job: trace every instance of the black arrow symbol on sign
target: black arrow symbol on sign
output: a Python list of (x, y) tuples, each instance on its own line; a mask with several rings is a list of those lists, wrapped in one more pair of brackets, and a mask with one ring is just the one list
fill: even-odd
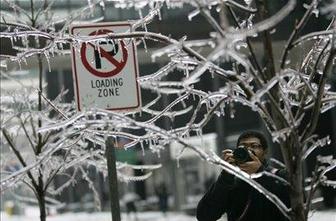
[[(99, 46), (100, 45), (112, 44), (113, 46), (112, 50), (110, 51), (104, 51), (106, 52), (111, 56), (113, 57), (114, 56), (118, 53), (119, 46), (118, 45), (115, 41), (111, 40), (106, 41), (108, 42), (104, 41), (105, 42), (99, 42)], [(95, 59), (96, 69), (101, 69), (101, 56), (98, 49), (96, 47), (94, 51)], [(101, 48), (100, 49), (101, 51)]]

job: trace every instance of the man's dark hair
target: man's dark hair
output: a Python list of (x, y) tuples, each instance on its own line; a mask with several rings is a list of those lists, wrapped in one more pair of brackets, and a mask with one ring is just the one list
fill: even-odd
[(260, 140), (262, 147), (264, 150), (268, 148), (268, 145), (266, 137), (260, 132), (256, 131), (246, 131), (242, 133), (239, 137), (237, 141), (236, 147), (237, 146), (238, 146), (241, 140), (249, 138), (258, 138)]

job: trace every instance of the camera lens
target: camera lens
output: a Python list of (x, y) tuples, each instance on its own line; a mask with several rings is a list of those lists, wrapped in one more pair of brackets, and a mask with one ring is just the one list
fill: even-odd
[(249, 152), (246, 147), (242, 146), (238, 146), (235, 150), (234, 148), (233, 155), (233, 157), (237, 162), (242, 163), (250, 161), (252, 161), (252, 159), (249, 154)]

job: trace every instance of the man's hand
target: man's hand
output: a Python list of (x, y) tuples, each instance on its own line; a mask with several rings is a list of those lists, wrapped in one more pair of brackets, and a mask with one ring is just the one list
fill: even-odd
[(233, 151), (230, 149), (226, 149), (222, 151), (222, 159), (227, 162), (231, 164), (235, 164), (235, 159), (233, 157)]
[(252, 159), (252, 161), (249, 161), (244, 163), (238, 164), (238, 167), (242, 170), (249, 174), (252, 174), (257, 172), (262, 165), (261, 161), (258, 158), (258, 157), (253, 154), (254, 153), (249, 152), (250, 156)]

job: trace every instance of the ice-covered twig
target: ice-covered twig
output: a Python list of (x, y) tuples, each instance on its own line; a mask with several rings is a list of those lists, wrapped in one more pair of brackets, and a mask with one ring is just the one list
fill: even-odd
[(303, 36), (299, 38), (295, 41), (292, 43), (293, 47), (299, 44), (309, 40), (330, 37), (328, 38), (332, 38), (333, 34), (336, 31), (333, 29), (329, 30), (322, 31), (312, 32)]
[(252, 28), (235, 30), (236, 31), (231, 31), (226, 33), (225, 36), (230, 38), (232, 39), (237, 37), (241, 38), (245, 38), (259, 33), (263, 31), (268, 30), (273, 28), (279, 23), (295, 8), (296, 4), (296, 0), (289, 0), (287, 4), (282, 8), (274, 15), (267, 19), (255, 24)]
[(293, 46), (293, 42), (297, 36), (301, 31), (303, 28), (307, 23), (310, 17), (313, 13), (313, 12), (316, 8), (317, 7), (320, 0), (313, 0), (310, 4), (309, 8), (308, 9), (303, 16), (300, 21), (295, 27), (289, 38), (283, 51), (281, 59), (281, 63), (280, 68), (284, 68), (286, 62), (287, 56), (290, 50)]

